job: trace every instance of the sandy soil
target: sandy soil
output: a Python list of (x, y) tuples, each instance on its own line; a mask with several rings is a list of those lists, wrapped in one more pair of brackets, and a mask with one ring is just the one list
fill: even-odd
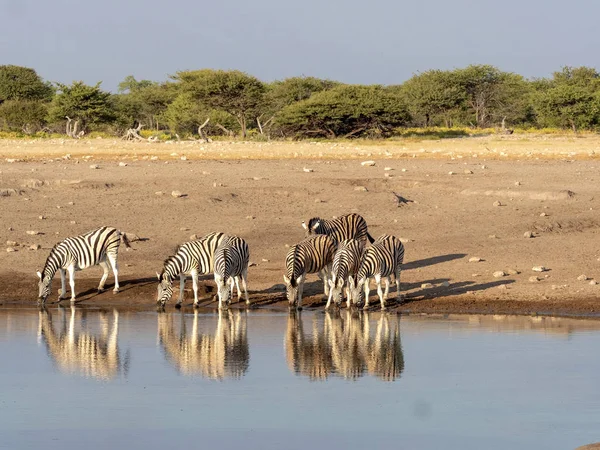
[[(106, 140), (60, 141), (0, 141), (0, 242), (16, 241), (13, 253), (2, 249), (0, 261), (0, 304), (36, 304), (36, 271), (41, 269), (50, 248), (60, 239), (106, 224), (149, 240), (133, 242), (134, 251), (120, 253), (121, 294), (94, 293), (102, 270), (97, 267), (78, 273), (76, 285), (81, 305), (155, 307), (155, 273), (178, 243), (214, 230), (236, 234), (248, 240), (254, 265), (249, 272), (251, 299), (256, 306), (284, 308), (282, 276), (286, 247), (304, 238), (301, 222), (317, 215), (325, 218), (356, 211), (365, 217), (372, 235), (393, 234), (405, 240), (406, 255), (401, 287), (408, 300), (390, 310), (406, 312), (584, 315), (600, 315), (599, 286), (589, 282), (600, 277), (598, 238), (600, 198), (597, 191), (600, 144), (599, 138), (516, 138), (510, 137), (430, 141), (406, 141), (378, 143), (211, 143), (137, 144)], [(306, 286), (308, 307), (322, 307), (321, 284), (313, 275)], [(211, 304), (212, 282), (208, 276), (203, 291), (207, 306)], [(393, 191), (414, 202), (398, 207)], [(376, 166), (363, 167), (360, 162), (371, 158)], [(179, 199), (170, 195), (175, 189), (187, 195)], [(540, 273), (531, 271), (535, 265), (550, 269)], [(190, 306), (191, 292), (186, 291), (186, 306)], [(503, 271), (506, 276), (494, 277), (496, 271)], [(55, 292), (61, 282), (56, 279), (53, 286)], [(373, 295), (373, 309), (380, 308)], [(469, 258), (481, 258), (481, 262), (469, 262)], [(523, 237), (530, 230), (534, 238)], [(28, 249), (38, 243), (40, 250)]]

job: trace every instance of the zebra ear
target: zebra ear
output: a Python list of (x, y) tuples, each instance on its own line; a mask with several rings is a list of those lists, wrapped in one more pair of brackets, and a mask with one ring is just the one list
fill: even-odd
[(349, 283), (350, 288), (353, 289), (355, 288), (355, 282), (353, 277), (349, 277), (348, 281)]
[(38, 277), (41, 281), (42, 278), (42, 275), (40, 271), (37, 271), (36, 273)]
[(288, 284), (290, 283), (290, 280), (284, 273), (283, 278), (285, 283)]
[(308, 228), (305, 222), (303, 220), (302, 225), (302, 226), (306, 231)]
[(160, 275), (157, 271), (156, 273), (158, 281), (160, 281)]
[(320, 223), (320, 221), (316, 221), (312, 227), (313, 232), (314, 231), (319, 227)]
[(333, 279), (328, 279), (328, 282), (331, 287), (334, 287), (335, 285), (335, 283)]

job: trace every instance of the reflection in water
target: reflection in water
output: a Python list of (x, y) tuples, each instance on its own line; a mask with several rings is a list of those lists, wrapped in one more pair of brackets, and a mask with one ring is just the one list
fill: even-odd
[(65, 309), (61, 308), (62, 321), (58, 331), (55, 330), (52, 316), (45, 308), (39, 312), (39, 318), (38, 337), (44, 342), (49, 356), (54, 362), (60, 371), (67, 374), (79, 374), (83, 376), (103, 380), (113, 379), (117, 374), (122, 373), (126, 376), (129, 364), (129, 357), (128, 352), (121, 361), (118, 345), (118, 325), (119, 315), (117, 310), (113, 310), (113, 318), (112, 327), (109, 327), (108, 313), (100, 312), (101, 329), (99, 334), (94, 334), (87, 329), (87, 320), (88, 312), (71, 307), (70, 315), (68, 322)]
[(348, 379), (355, 380), (367, 373), (386, 381), (393, 381), (401, 376), (404, 369), (404, 360), (400, 337), (400, 316), (394, 315), (380, 314), (373, 333), (371, 329), (372, 322), (369, 318), (369, 313), (346, 310), (339, 312), (327, 313), (320, 328), (318, 316), (312, 316), (312, 331), (307, 333), (300, 313), (293, 312), (289, 315), (285, 341), (286, 356), (289, 368), (295, 373), (307, 376), (312, 380), (325, 380), (331, 374), (336, 374)]
[[(226, 310), (219, 312), (214, 333), (200, 332), (198, 328), (200, 315), (198, 311), (194, 311), (191, 334), (187, 334), (186, 316), (181, 312), (180, 328), (177, 332), (174, 322), (175, 314), (160, 313), (158, 317), (158, 334), (159, 342), (168, 361), (175, 366), (179, 373), (187, 376), (200, 375), (206, 378), (220, 380), (227, 378), (239, 379), (244, 376), (249, 366), (249, 345), (247, 335), (247, 319), (246, 312)], [(203, 317), (201, 322), (206, 323), (208, 318)]]

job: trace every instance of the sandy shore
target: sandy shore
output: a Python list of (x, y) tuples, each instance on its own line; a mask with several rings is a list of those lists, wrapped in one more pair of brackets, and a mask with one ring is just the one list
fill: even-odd
[[(497, 137), (433, 141), (405, 141), (378, 143), (179, 143), (167, 144), (129, 143), (108, 140), (56, 141), (0, 141), (0, 207), (0, 240), (18, 243), (0, 259), (0, 304), (36, 304), (36, 270), (41, 269), (50, 248), (60, 239), (106, 224), (149, 240), (133, 242), (134, 251), (120, 253), (122, 293), (94, 293), (102, 270), (98, 267), (77, 273), (77, 288), (81, 305), (154, 307), (156, 292), (155, 274), (176, 244), (214, 230), (237, 234), (247, 239), (252, 253), (249, 277), (252, 300), (257, 305), (284, 309), (282, 276), (286, 247), (304, 238), (301, 222), (315, 216), (327, 218), (349, 212), (358, 212), (366, 218), (372, 235), (393, 234), (405, 240), (406, 260), (401, 286), (407, 301), (390, 309), (405, 312), (594, 315), (599, 313), (600, 252), (598, 240), (600, 198), (597, 193), (600, 138), (539, 138)], [(307, 284), (307, 306), (322, 307), (321, 285), (314, 275)], [(203, 289), (206, 304), (211, 305), (212, 282), (208, 276)], [(394, 192), (414, 202), (398, 206)], [(360, 161), (375, 160), (375, 166), (363, 167)], [(181, 199), (170, 196), (175, 189), (185, 194)], [(531, 271), (538, 265), (549, 269), (543, 272)], [(190, 305), (191, 291), (187, 291), (185, 305)], [(29, 250), (31, 245), (41, 245), (41, 250)], [(373, 309), (380, 307), (373, 296)], [(54, 280), (54, 292), (61, 282)]]

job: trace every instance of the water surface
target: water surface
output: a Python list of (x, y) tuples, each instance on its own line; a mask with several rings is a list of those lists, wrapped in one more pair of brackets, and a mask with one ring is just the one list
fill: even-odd
[(113, 448), (200, 448), (204, 447), (258, 449), (307, 448), (507, 449), (528, 448), (567, 449), (600, 440), (600, 321), (502, 316), (461, 316), (435, 317), (356, 313), (327, 314), (307, 311), (292, 315), (264, 311), (148, 312), (58, 308), (39, 312), (35, 310), (0, 310), (0, 448), (90, 449)]

